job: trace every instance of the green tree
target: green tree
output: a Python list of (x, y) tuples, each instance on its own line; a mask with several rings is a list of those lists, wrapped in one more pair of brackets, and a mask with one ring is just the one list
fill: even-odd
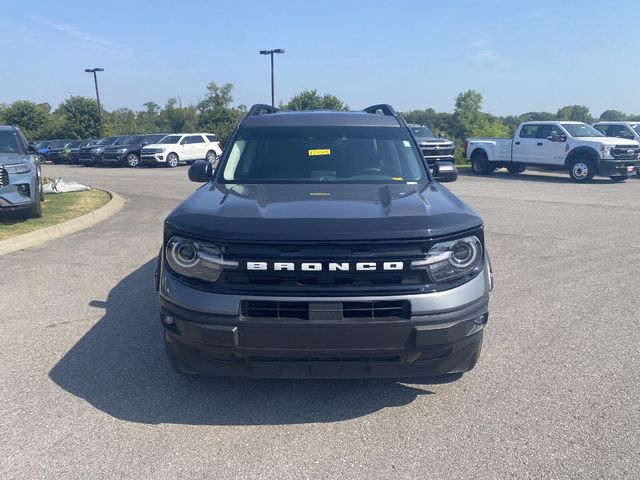
[(557, 113), (556, 120), (577, 121), (587, 123), (592, 123), (594, 119), (591, 115), (588, 107), (579, 105), (573, 105), (569, 106), (565, 106), (559, 109)]
[[(72, 96), (64, 100), (55, 113), (63, 119), (64, 125), (65, 136), (69, 138), (87, 138), (100, 136), (100, 121), (98, 113), (98, 106), (96, 100), (87, 97), (79, 96)], [(104, 131), (109, 131), (108, 120), (108, 113), (103, 111), (102, 116)]]
[(115, 134), (142, 133), (138, 125), (136, 112), (127, 108), (121, 108), (113, 111), (109, 114), (109, 131), (104, 133)]
[(630, 117), (626, 114), (617, 110), (609, 109), (604, 112), (600, 115), (599, 120), (604, 121), (624, 121)]
[(316, 89), (307, 89), (297, 94), (286, 103), (280, 103), (279, 108), (286, 110), (293, 110), (297, 111), (308, 110), (315, 110), (319, 109), (328, 110), (348, 110), (348, 106), (337, 97), (335, 95), (329, 94), (319, 95)]
[(483, 98), (481, 94), (474, 90), (468, 90), (461, 93), (456, 97), (455, 104), (455, 108), (453, 116), (455, 131), (452, 133), (459, 138), (464, 138), (472, 135), (473, 130), (479, 126), (483, 120), (483, 115), (481, 111)]
[(198, 123), (200, 130), (208, 132), (215, 133), (221, 140), (226, 141), (244, 113), (240, 108), (232, 108), (231, 104), (233, 100), (232, 93), (233, 85), (230, 83), (226, 83), (220, 87), (214, 82), (210, 82), (207, 86), (207, 93), (204, 98), (197, 104), (198, 116)]
[(197, 118), (196, 109), (194, 106), (182, 107), (177, 98), (173, 97), (168, 100), (166, 105), (159, 115), (159, 123), (167, 131), (175, 133), (184, 132), (195, 131), (197, 127)]
[(26, 100), (19, 100), (14, 102), (2, 109), (2, 123), (4, 123), (17, 126), (21, 128), (29, 140), (33, 140), (42, 138), (45, 129), (51, 117), (50, 108), (47, 104), (37, 104), (34, 102)]

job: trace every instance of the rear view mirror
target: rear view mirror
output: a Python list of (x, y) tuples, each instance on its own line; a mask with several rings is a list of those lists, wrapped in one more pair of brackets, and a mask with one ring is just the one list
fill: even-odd
[(442, 161), (436, 161), (433, 167), (433, 176), (436, 181), (443, 183), (456, 181), (458, 177), (458, 171), (454, 164), (450, 162)]
[(206, 160), (198, 160), (191, 165), (188, 171), (188, 176), (190, 181), (202, 183), (207, 182), (211, 180), (213, 171), (212, 166), (210, 162)]

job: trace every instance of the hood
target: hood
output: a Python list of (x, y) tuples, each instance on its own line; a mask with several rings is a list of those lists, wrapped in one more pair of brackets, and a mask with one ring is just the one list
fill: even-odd
[(31, 160), (30, 156), (25, 154), (17, 153), (4, 153), (0, 152), (0, 164), (11, 164), (23, 162), (30, 162)]
[(434, 138), (416, 137), (416, 139), (420, 145), (453, 145), (453, 142), (450, 140), (442, 138)]
[(419, 185), (305, 184), (230, 185), (209, 183), (204, 185), (185, 200), (167, 217), (167, 225), (184, 232), (213, 239), (236, 241), (275, 240), (287, 240), (314, 241), (428, 238), (451, 234), (481, 226), (482, 221), (478, 214), (447, 189), (438, 183)]
[(614, 146), (618, 145), (625, 146), (634, 147), (638, 148), (639, 145), (637, 141), (633, 140), (620, 138), (616, 137), (571, 137), (574, 139), (584, 142), (592, 143), (598, 145)]
[(128, 150), (135, 149), (133, 150), (142, 148), (142, 144), (129, 144), (127, 145), (122, 144), (118, 145), (110, 145), (105, 147), (105, 151), (115, 151), (119, 149), (126, 149)]

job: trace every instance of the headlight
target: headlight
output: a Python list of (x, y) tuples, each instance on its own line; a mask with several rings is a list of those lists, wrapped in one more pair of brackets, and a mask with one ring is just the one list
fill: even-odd
[(219, 248), (215, 245), (211, 243), (177, 236), (173, 236), (167, 243), (165, 251), (165, 257), (170, 267), (178, 274), (211, 282), (217, 282), (224, 268), (238, 268), (238, 262), (229, 261), (225, 261)]
[(416, 270), (426, 270), (432, 280), (437, 283), (442, 283), (456, 279), (470, 274), (479, 269), (483, 253), (481, 241), (475, 236), (472, 236), (435, 244), (429, 251), (426, 259), (422, 260), (413, 261), (411, 267)]
[(2, 165), (9, 174), (16, 174), (27, 173), (29, 172), (31, 168), (29, 163), (19, 163), (15, 164), (11, 164), (7, 165), (8, 164)]
[(611, 157), (611, 152), (612, 146), (601, 145), (601, 153), (603, 158), (610, 157)]

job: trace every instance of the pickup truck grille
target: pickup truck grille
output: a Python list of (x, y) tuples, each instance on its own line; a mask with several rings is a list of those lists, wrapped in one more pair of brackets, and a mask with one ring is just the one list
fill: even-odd
[(451, 157), (454, 153), (454, 148), (447, 146), (421, 146), (422, 154), (426, 157), (432, 157), (436, 158), (443, 157)]
[(622, 160), (630, 160), (637, 159), (640, 152), (640, 147), (624, 146), (616, 146), (611, 149), (611, 154), (614, 158)]
[(2, 188), (8, 185), (9, 184), (9, 180), (8, 173), (3, 167), (0, 167), (0, 188)]
[(314, 313), (319, 314), (321, 320), (374, 320), (407, 319), (411, 318), (411, 310), (410, 301), (395, 301), (353, 302), (341, 302), (326, 304), (319, 303), (314, 305), (307, 302), (250, 301), (243, 301), (241, 307), (243, 316), (253, 318), (264, 318), (280, 320), (290, 319), (305, 320), (315, 320)]

